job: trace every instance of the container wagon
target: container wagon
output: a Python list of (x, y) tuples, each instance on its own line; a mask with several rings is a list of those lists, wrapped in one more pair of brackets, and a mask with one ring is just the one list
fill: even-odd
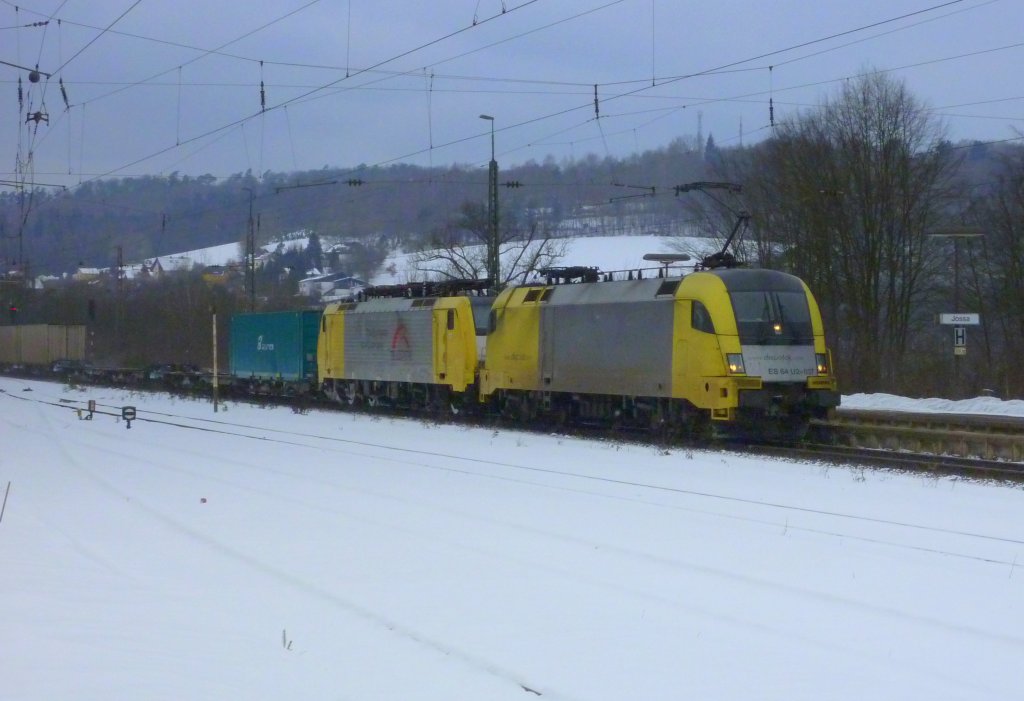
[(291, 394), (308, 393), (317, 389), (318, 376), (317, 363), (317, 344), (321, 314), (320, 310), (305, 310), (263, 313), (248, 313), (236, 315), (231, 318), (229, 368), (233, 385), (246, 392), (256, 394)]
[(83, 361), (86, 355), (86, 327), (82, 325), (62, 325), (34, 324), (23, 325), (0, 326), (0, 363), (7, 365), (19, 365), (49, 369), (52, 364), (58, 360)]

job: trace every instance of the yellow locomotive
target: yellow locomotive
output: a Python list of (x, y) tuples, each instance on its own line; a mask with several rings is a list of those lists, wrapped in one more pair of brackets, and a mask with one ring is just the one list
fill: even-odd
[(347, 404), (411, 408), (458, 406), (474, 395), (482, 346), (477, 337), (485, 331), (474, 319), (485, 319), (493, 298), (469, 294), (482, 291), (487, 281), (466, 281), (457, 283), (431, 283), (374, 288), (369, 298), (362, 301), (330, 304), (323, 312), (317, 348), (317, 361), (320, 385), (327, 396)]
[(728, 269), (694, 273), (687, 276), (518, 287), (504, 291), (494, 302), (480, 387), (482, 399), (494, 402), (505, 412), (529, 418), (541, 415), (654, 427), (688, 425), (697, 431), (711, 421), (740, 426), (762, 433), (799, 433), (811, 418), (823, 417), (839, 400), (817, 304), (803, 282), (793, 276), (769, 270)]
[(489, 410), (522, 420), (597, 422), (704, 432), (710, 426), (732, 427), (764, 435), (800, 435), (810, 419), (823, 417), (840, 402), (819, 310), (812, 294), (800, 279), (778, 271), (735, 268), (715, 269), (677, 277), (662, 276), (613, 280), (591, 268), (549, 269), (547, 282), (510, 287), (495, 297), (479, 295), (484, 283), (469, 283), (468, 288), (412, 286), (387, 288), (388, 296), (329, 306), (322, 317), (318, 351), (320, 381), (325, 393), (342, 401), (410, 407), (459, 407)]

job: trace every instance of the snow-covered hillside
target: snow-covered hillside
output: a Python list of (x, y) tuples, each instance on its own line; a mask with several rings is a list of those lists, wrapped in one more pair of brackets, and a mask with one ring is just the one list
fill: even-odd
[[(696, 258), (717, 250), (718, 244), (712, 239), (645, 236), (584, 237), (564, 239), (565, 252), (555, 264), (566, 266), (581, 266), (596, 267), (603, 271), (614, 271), (644, 268), (657, 268), (658, 264), (643, 260), (644, 255), (650, 253), (674, 253), (685, 252)], [(378, 272), (371, 280), (372, 284), (396, 284), (422, 279), (422, 274), (417, 271), (413, 263), (415, 255), (397, 251), (387, 257)], [(511, 255), (501, 261), (506, 267), (512, 263)]]

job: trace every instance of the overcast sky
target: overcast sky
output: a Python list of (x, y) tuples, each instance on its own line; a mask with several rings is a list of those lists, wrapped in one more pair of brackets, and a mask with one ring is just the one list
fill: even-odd
[[(890, 70), (945, 123), (950, 139), (1013, 139), (1024, 126), (1024, 90), (1019, 73), (1024, 57), (1024, 4), (1018, 0), (866, 0), (862, 2), (625, 0), (253, 0), (244, 4), (219, 0), (0, 0), (0, 181), (17, 179), (16, 163), (31, 157), (35, 182), (72, 185), (100, 177), (179, 173), (215, 175), (406, 162), (424, 165), (485, 164), (490, 155), (490, 125), (478, 115), (494, 116), (497, 158), (503, 167), (532, 160), (579, 158), (589, 153), (621, 156), (666, 145), (674, 138), (713, 134), (719, 145), (750, 144), (770, 135), (769, 97), (778, 120), (835, 95), (843, 80), (871, 68)], [(34, 67), (53, 75), (30, 84), (28, 72), (7, 64)], [(260, 81), (265, 85), (265, 112), (261, 112)], [(23, 81), (23, 105), (18, 102), (18, 77)], [(46, 26), (26, 26), (51, 18)]]

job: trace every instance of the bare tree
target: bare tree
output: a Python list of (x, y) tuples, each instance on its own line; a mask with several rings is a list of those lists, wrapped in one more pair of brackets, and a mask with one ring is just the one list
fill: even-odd
[(780, 262), (807, 281), (818, 296), (847, 387), (864, 391), (895, 387), (904, 369), (909, 337), (922, 320), (918, 312), (931, 250), (925, 245), (927, 233), (943, 222), (955, 161), (949, 150), (941, 148), (943, 129), (901, 82), (877, 71), (846, 83), (838, 96), (812, 111), (781, 122), (772, 138), (754, 153), (751, 167), (755, 229), (759, 236), (782, 243), (787, 251)]
[[(486, 207), (476, 202), (463, 202), (456, 220), (433, 232), (423, 250), (413, 255), (410, 262), (415, 274), (430, 279), (481, 279), (487, 276), (487, 244), (489, 233)], [(566, 241), (552, 238), (544, 227), (532, 222), (524, 231), (511, 222), (502, 227), (499, 243), (502, 276), (501, 287), (514, 282), (522, 282), (538, 269), (551, 265), (564, 255)]]
[(1001, 158), (1001, 168), (990, 191), (977, 194), (972, 211), (974, 222), (986, 233), (982, 243), (985, 251), (980, 262), (981, 273), (978, 278), (984, 281), (983, 297), (981, 301), (985, 306), (984, 315), (990, 319), (984, 329), (992, 329), (996, 338), (991, 341), (999, 350), (990, 356), (992, 368), (1006, 396), (1020, 396), (1024, 391), (1024, 369), (1019, 360), (1024, 354), (1024, 149), (1018, 148)]

